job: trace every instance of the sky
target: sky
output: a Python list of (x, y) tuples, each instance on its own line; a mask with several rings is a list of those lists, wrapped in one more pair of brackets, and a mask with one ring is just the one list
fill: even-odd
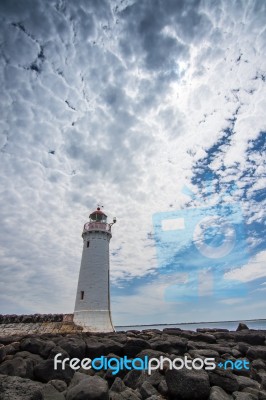
[(265, 318), (266, 300), (265, 180), (266, 84), (266, 2), (259, 0), (82, 0), (0, 0), (0, 161), (1, 219), (0, 242), (0, 314), (73, 313), (82, 249), (82, 227), (98, 204), (103, 205), (110, 222), (116, 217), (110, 249), (111, 305), (114, 325), (125, 325), (212, 321)]

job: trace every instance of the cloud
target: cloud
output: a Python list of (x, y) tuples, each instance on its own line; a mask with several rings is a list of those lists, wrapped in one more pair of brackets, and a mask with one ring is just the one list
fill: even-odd
[[(81, 230), (91, 211), (101, 201), (109, 217), (116, 216), (118, 221), (113, 230), (111, 264), (111, 276), (114, 288), (133, 285), (136, 290), (146, 278), (146, 285), (160, 270), (152, 218), (155, 213), (172, 211), (205, 204), (210, 198), (204, 195), (204, 184), (208, 172), (213, 172), (214, 188), (213, 204), (223, 195), (222, 203), (235, 202), (241, 206), (248, 238), (248, 247), (254, 257), (265, 250), (263, 195), (265, 168), (263, 161), (265, 133), (265, 3), (230, 3), (194, 0), (190, 2), (172, 0), (77, 2), (7, 0), (0, 3), (1, 58), (0, 62), (1, 102), (0, 140), (1, 230), (1, 292), (4, 312), (72, 311), (73, 307), (82, 247)], [(228, 201), (225, 186), (236, 180), (239, 186)], [(121, 304), (128, 305), (131, 297), (113, 299), (121, 313)], [(193, 189), (193, 201), (181, 191), (185, 184)], [(177, 310), (161, 307), (174, 321)], [(14, 276), (20, 281), (18, 289), (14, 284)], [(152, 305), (147, 303), (146, 314)]]
[(237, 280), (243, 282), (247, 282), (255, 280), (261, 278), (266, 277), (266, 271), (265, 267), (266, 259), (266, 251), (262, 251), (262, 252), (256, 254), (256, 256), (252, 259), (251, 259), (249, 263), (240, 268), (234, 269), (230, 271), (225, 274), (225, 279), (232, 280)]

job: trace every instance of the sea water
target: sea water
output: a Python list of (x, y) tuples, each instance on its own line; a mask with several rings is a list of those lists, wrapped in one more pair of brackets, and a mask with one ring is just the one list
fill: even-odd
[(153, 329), (157, 329), (162, 330), (165, 328), (179, 328), (183, 330), (188, 330), (195, 331), (199, 328), (220, 328), (227, 329), (231, 331), (235, 331), (238, 326), (240, 322), (244, 323), (251, 329), (262, 330), (266, 330), (266, 319), (260, 319), (256, 320), (230, 321), (210, 322), (190, 323), (168, 324), (149, 325), (115, 326), (116, 331), (136, 330)]

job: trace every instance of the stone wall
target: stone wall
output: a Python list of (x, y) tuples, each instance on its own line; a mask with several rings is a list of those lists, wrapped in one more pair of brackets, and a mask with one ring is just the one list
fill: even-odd
[(1, 315), (0, 313), (0, 324), (28, 323), (55, 322), (72, 322), (73, 320), (73, 314), (38, 314), (24, 315), (26, 314), (18, 315), (14, 314), (8, 315)]
[(0, 315), (0, 337), (15, 336), (20, 336), (36, 334), (41, 334), (52, 333), (54, 334), (59, 333), (59, 334), (80, 332), (85, 330), (83, 328), (78, 326), (73, 323), (73, 314), (35, 314), (33, 315)]

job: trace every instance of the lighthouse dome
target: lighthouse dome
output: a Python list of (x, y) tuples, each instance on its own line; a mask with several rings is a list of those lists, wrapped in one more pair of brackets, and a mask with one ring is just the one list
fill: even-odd
[(91, 221), (104, 222), (108, 221), (107, 220), (107, 215), (103, 212), (101, 211), (99, 207), (98, 206), (97, 210), (91, 213), (90, 216), (89, 215)]

